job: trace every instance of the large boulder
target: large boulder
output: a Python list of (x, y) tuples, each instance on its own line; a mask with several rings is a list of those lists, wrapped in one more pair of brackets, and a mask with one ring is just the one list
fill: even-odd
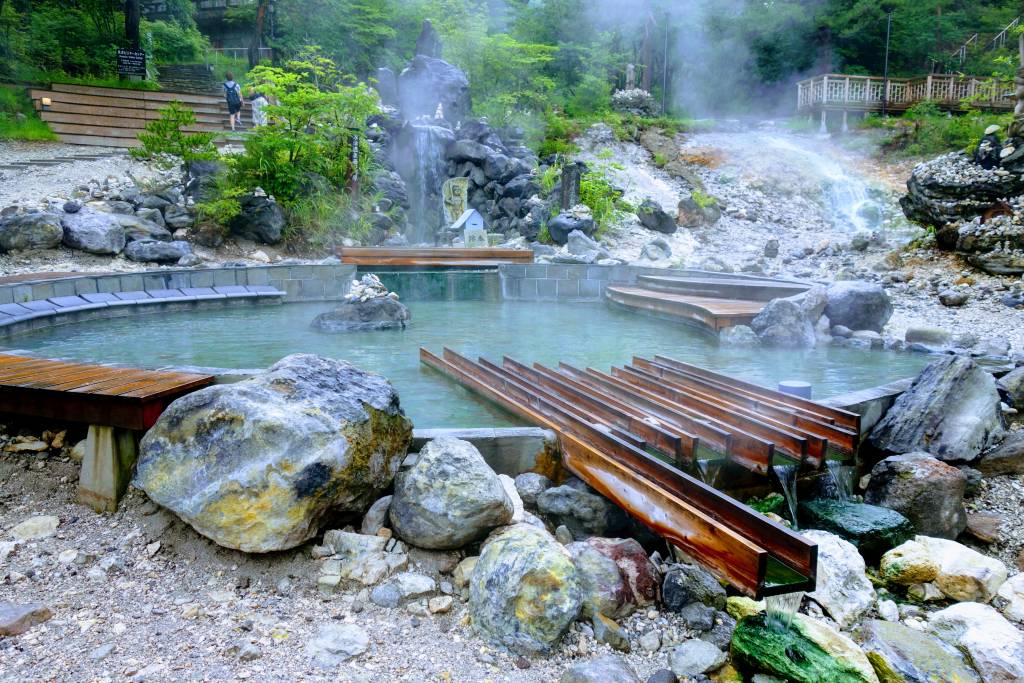
[(961, 356), (947, 356), (934, 361), (925, 368), (907, 391), (903, 393), (871, 432), (869, 440), (874, 447), (884, 452), (895, 453), (926, 452), (943, 461), (970, 461), (1001, 438), (1004, 432), (999, 395), (993, 378), (969, 358)]
[(658, 584), (656, 570), (637, 541), (630, 539), (610, 539), (593, 537), (582, 542), (571, 543), (567, 546), (576, 567), (583, 596), (582, 615), (591, 618), (599, 614), (615, 619), (621, 619), (630, 615), (639, 607), (653, 603), (656, 597)]
[(66, 213), (60, 218), (63, 229), (63, 242), (67, 247), (95, 254), (116, 254), (121, 252), (126, 244), (126, 234), (121, 224), (119, 215), (95, 211), (91, 209), (83, 209), (75, 213)]
[(626, 661), (615, 655), (606, 654), (587, 661), (575, 664), (561, 676), (558, 683), (641, 683), (640, 679)]
[(842, 628), (846, 628), (857, 621), (875, 603), (875, 592), (865, 572), (865, 562), (855, 546), (840, 537), (825, 531), (810, 530), (801, 532), (804, 537), (816, 543), (818, 547), (818, 569), (816, 589), (807, 596), (819, 603)]
[(888, 551), (881, 557), (879, 565), (879, 576), (888, 583), (900, 586), (929, 583), (935, 580), (939, 573), (941, 558), (936, 558), (931, 554), (929, 546), (916, 540), (909, 540)]
[(456, 549), (482, 538), (494, 528), (509, 523), (513, 514), (513, 505), (498, 477), (471, 443), (450, 437), (443, 437), (429, 442), (423, 447), (415, 464), (397, 476), (389, 514), (393, 529), (400, 538), (417, 547), (435, 549)]
[(407, 209), (410, 207), (407, 185), (400, 175), (395, 171), (380, 166), (375, 172), (371, 180), (372, 189), (379, 193), (393, 205)]
[(579, 480), (573, 480), (563, 485), (547, 489), (537, 496), (537, 506), (540, 513), (555, 527), (565, 525), (574, 538), (579, 540), (592, 536), (609, 536), (626, 528), (628, 519), (623, 511), (607, 499), (595, 492)]
[(896, 683), (930, 683), (943, 681), (961, 683), (981, 683), (981, 679), (957, 649), (934, 637), (898, 623), (878, 620), (869, 620), (859, 629), (858, 638), (867, 657), (881, 681)]
[(491, 536), (484, 546), (470, 579), (469, 609), (476, 629), (488, 640), (521, 654), (546, 653), (552, 649), (579, 614), (582, 606), (582, 596), (576, 570), (568, 551), (547, 532), (528, 524), (517, 524), (505, 528)]
[(967, 653), (985, 683), (1018, 683), (1024, 679), (1024, 635), (990, 606), (972, 602), (964, 602), (930, 614), (928, 624), (930, 630), (947, 643)]
[(411, 320), (411, 314), (408, 308), (396, 299), (389, 297), (378, 297), (363, 301), (345, 301), (332, 310), (318, 315), (312, 322), (312, 327), (320, 332), (335, 333), (354, 331), (367, 331), (393, 329), (404, 329)]
[(129, 242), (123, 252), (128, 259), (139, 262), (176, 263), (184, 256), (192, 254), (192, 249), (187, 241), (161, 241), (153, 239), (143, 239)]
[(229, 228), (232, 233), (240, 237), (262, 243), (271, 245), (279, 243), (282, 239), (286, 224), (284, 212), (278, 203), (265, 195), (256, 193), (250, 193), (242, 197), (239, 201), (241, 208), (240, 213), (230, 221)]
[(31, 212), (0, 219), (0, 252), (16, 250), (51, 249), (60, 245), (64, 236), (60, 215), (42, 212)]
[(983, 453), (975, 467), (984, 474), (989, 476), (1000, 475), (1017, 475), (1024, 474), (1024, 431), (1016, 431), (1010, 433), (1003, 441), (993, 448)]
[(817, 342), (814, 324), (817, 320), (811, 320), (800, 300), (792, 297), (771, 300), (751, 322), (750, 327), (765, 345), (786, 348), (813, 348)]
[(221, 545), (249, 552), (267, 552), (295, 547), (316, 535), (321, 521), (331, 512), (361, 513), (390, 485), (411, 441), (411, 424), (401, 410), (397, 393), (388, 380), (344, 362), (306, 354), (288, 356), (261, 374), (239, 383), (204, 388), (173, 402), (142, 440), (135, 483), (160, 505), (167, 507), (198, 531)]
[(1009, 406), (1018, 410), (1024, 410), (1024, 367), (1019, 367), (1014, 370), (1001, 377), (997, 383), (997, 387)]
[(117, 218), (125, 232), (127, 243), (138, 240), (154, 240), (168, 242), (172, 240), (172, 232), (165, 226), (162, 214), (156, 209), (140, 209), (136, 215), (118, 215)]
[(867, 503), (889, 508), (901, 513), (914, 525), (916, 532), (923, 535), (954, 539), (966, 528), (966, 513), (962, 502), (967, 483), (967, 475), (959, 469), (942, 462), (925, 453), (910, 453), (886, 458), (878, 463), (872, 470), (864, 498)]
[(795, 683), (880, 683), (869, 660), (851, 639), (821, 623), (797, 612), (789, 628), (776, 626), (764, 613), (748, 616), (740, 620), (734, 633), (731, 645), (732, 663), (739, 671), (749, 676), (762, 673)]
[(913, 540), (921, 545), (938, 566), (938, 572), (934, 580), (935, 585), (944, 595), (953, 600), (988, 602), (994, 597), (1008, 576), (1007, 568), (1000, 560), (986, 556), (955, 541), (924, 536), (918, 536)]
[(476, 141), (464, 139), (452, 142), (448, 145), (446, 153), (448, 159), (458, 162), (471, 162), (477, 165), (482, 165), (488, 156), (492, 155), (496, 152), (491, 148)]
[(643, 226), (654, 231), (666, 234), (674, 234), (677, 229), (676, 218), (665, 212), (658, 203), (650, 199), (645, 199), (637, 209), (637, 216)]
[(576, 230), (587, 236), (591, 236), (596, 232), (597, 226), (589, 210), (585, 211), (578, 207), (572, 210), (562, 212), (548, 220), (547, 227), (551, 241), (564, 246), (568, 241), (569, 235)]
[(425, 116), (433, 118), (440, 104), (445, 117), (449, 122), (456, 124), (467, 118), (472, 108), (468, 79), (461, 69), (441, 59), (424, 55), (416, 55), (398, 77), (398, 96), (401, 110), (406, 119), (413, 120)]
[(866, 559), (873, 560), (878, 558), (889, 549), (911, 538), (914, 533), (913, 525), (902, 515), (892, 510), (860, 503), (827, 499), (818, 499), (800, 503), (798, 510), (801, 524), (804, 528), (820, 529), (836, 534), (853, 544)]
[(832, 325), (841, 325), (853, 330), (872, 330), (880, 333), (893, 313), (893, 307), (888, 296), (881, 285), (855, 280), (845, 280), (831, 283), (827, 289), (827, 303), (824, 313)]
[(947, 226), (983, 214), (999, 201), (1021, 194), (1024, 189), (1024, 176), (1014, 173), (1000, 173), (997, 169), (987, 170), (976, 164), (965, 154), (958, 152), (938, 157), (915, 167), (907, 184), (908, 194), (900, 199), (900, 203), (906, 216), (913, 221), (934, 227), (939, 246), (948, 249), (956, 248), (956, 230), (948, 231)]

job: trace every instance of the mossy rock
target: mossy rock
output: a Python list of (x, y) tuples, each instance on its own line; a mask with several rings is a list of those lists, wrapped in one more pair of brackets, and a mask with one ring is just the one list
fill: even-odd
[(800, 503), (799, 511), (802, 528), (825, 530), (835, 534), (851, 542), (868, 561), (876, 561), (883, 553), (913, 537), (915, 532), (912, 523), (898, 512), (883, 507), (838, 500), (820, 499)]
[(796, 618), (789, 629), (769, 627), (764, 613), (746, 617), (739, 622), (734, 632), (731, 644), (732, 664), (749, 678), (757, 673), (768, 674), (795, 683), (878, 683), (869, 665), (866, 672), (863, 665), (858, 666), (847, 660), (838, 658), (819, 645), (821, 635), (808, 629), (808, 620)]

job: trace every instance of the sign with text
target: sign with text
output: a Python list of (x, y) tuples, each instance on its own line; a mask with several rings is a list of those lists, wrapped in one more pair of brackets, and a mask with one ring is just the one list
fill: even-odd
[(147, 75), (146, 64), (146, 55), (144, 51), (127, 48), (117, 48), (117, 68), (119, 76), (124, 77), (137, 77), (145, 79)]

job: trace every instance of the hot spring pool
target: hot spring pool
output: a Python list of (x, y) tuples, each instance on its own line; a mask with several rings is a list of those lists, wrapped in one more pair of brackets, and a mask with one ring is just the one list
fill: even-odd
[(419, 364), (419, 346), (439, 353), (444, 345), (471, 357), (484, 356), (497, 361), (505, 354), (527, 363), (556, 364), (560, 361), (607, 370), (610, 366), (628, 363), (633, 355), (664, 354), (773, 388), (779, 380), (798, 379), (813, 383), (815, 399), (865, 388), (916, 374), (927, 361), (926, 356), (828, 347), (804, 351), (720, 349), (707, 335), (681, 324), (644, 317), (598, 304), (543, 304), (518, 302), (444, 301), (408, 302), (414, 320), (406, 331), (360, 332), (332, 335), (312, 331), (309, 324), (316, 315), (333, 307), (330, 303), (299, 304), (148, 315), (80, 323), (43, 330), (10, 340), (9, 346), (45, 356), (92, 362), (114, 362), (140, 366), (193, 365), (225, 368), (263, 368), (291, 353), (306, 352), (342, 359), (387, 377), (397, 386), (403, 407), (418, 427), (495, 427), (523, 425), (522, 421)]

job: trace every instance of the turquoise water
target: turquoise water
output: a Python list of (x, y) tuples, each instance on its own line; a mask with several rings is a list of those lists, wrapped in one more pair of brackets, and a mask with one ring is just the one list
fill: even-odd
[(504, 354), (526, 363), (557, 365), (557, 361), (603, 369), (628, 363), (633, 355), (663, 354), (774, 388), (779, 380), (803, 380), (811, 383), (817, 399), (914, 375), (927, 360), (923, 355), (831, 348), (797, 351), (719, 349), (711, 337), (684, 325), (646, 317), (597, 304), (557, 304), (430, 301), (408, 303), (414, 320), (406, 331), (362, 332), (332, 335), (316, 332), (308, 325), (318, 313), (331, 309), (330, 303), (301, 304), (151, 315), (81, 323), (47, 329), (11, 340), (8, 345), (46, 356), (96, 362), (115, 362), (141, 366), (194, 365), (227, 368), (262, 368), (291, 353), (308, 352), (341, 359), (388, 377), (398, 389), (402, 405), (418, 427), (494, 427), (524, 424), (518, 419), (420, 364), (418, 352), (421, 345), (438, 354), (445, 345), (474, 358), (482, 355), (498, 362)]

